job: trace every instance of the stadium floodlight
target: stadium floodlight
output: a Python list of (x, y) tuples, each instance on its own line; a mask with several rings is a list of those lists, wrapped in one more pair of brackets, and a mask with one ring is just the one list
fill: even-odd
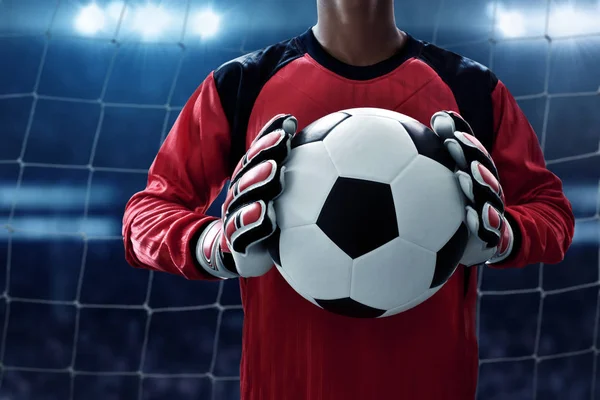
[(588, 34), (593, 34), (599, 32), (600, 10), (600, 3), (596, 6), (587, 6), (581, 5), (576, 7), (572, 4), (563, 4), (554, 6), (551, 11), (549, 25), (549, 34), (557, 36), (577, 35)]
[(525, 19), (522, 13), (515, 11), (511, 11), (497, 10), (497, 26), (500, 32), (506, 37), (512, 38), (517, 37), (524, 36), (526, 29)]
[(158, 36), (167, 28), (171, 21), (171, 18), (168, 12), (163, 8), (156, 5), (149, 4), (136, 9), (134, 15), (133, 27), (137, 31), (145, 38), (154, 38)]
[(75, 29), (81, 33), (88, 35), (93, 35), (100, 31), (104, 27), (105, 19), (103, 10), (98, 7), (95, 3), (91, 3), (81, 9), (75, 20)]
[(215, 13), (211, 10), (204, 10), (195, 15), (195, 16), (191, 22), (193, 31), (197, 34), (204, 38), (210, 37), (216, 34), (219, 28), (220, 22), (220, 17)]
[(120, 20), (123, 9), (125, 6), (123, 1), (112, 1), (106, 8), (106, 15), (113, 20)]

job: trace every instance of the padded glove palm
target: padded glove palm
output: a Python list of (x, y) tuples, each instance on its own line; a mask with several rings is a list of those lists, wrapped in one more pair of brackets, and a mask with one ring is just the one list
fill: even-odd
[(431, 126), (434, 131), (444, 142), (445, 146), (457, 164), (456, 175), (461, 188), (469, 202), (466, 208), (466, 221), (470, 234), (466, 250), (460, 263), (467, 266), (479, 265), (486, 262), (491, 263), (501, 262), (509, 256), (512, 250), (514, 239), (512, 228), (504, 215), (505, 209), (505, 202), (503, 192), (496, 167), (490, 155), (483, 145), (476, 139), (470, 126), (461, 116), (453, 112), (442, 111), (434, 114), (431, 120)]
[(297, 120), (290, 115), (281, 114), (270, 120), (260, 132), (238, 164), (233, 173), (222, 209), (222, 218), (212, 223), (204, 230), (199, 239), (196, 254), (201, 266), (214, 276), (226, 279), (239, 276), (246, 277), (254, 277), (262, 275), (271, 269), (273, 262), (268, 252), (265, 241), (277, 230), (273, 202), (283, 191), (284, 184), (282, 167), (290, 152), (291, 140), (297, 129)]

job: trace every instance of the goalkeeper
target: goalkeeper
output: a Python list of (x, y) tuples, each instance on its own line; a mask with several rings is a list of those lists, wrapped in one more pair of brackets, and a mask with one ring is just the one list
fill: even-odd
[[(499, 268), (517, 268), (536, 263), (560, 263), (573, 237), (574, 221), (571, 206), (563, 194), (561, 181), (547, 169), (535, 133), (506, 87), (490, 70), (475, 62), (416, 39), (396, 27), (393, 0), (317, 0), (318, 24), (299, 36), (233, 60), (212, 71), (188, 100), (150, 169), (146, 188), (133, 196), (126, 207), (123, 230), (127, 261), (133, 266), (177, 274), (187, 278), (217, 280), (239, 278), (245, 317), (241, 371), (241, 396), (243, 400), (307, 400), (370, 399), (466, 400), (475, 398), (478, 364), (475, 327), (476, 301), (476, 266), (485, 262)], [(429, 300), (406, 312), (384, 319), (351, 319), (329, 313), (311, 305), (292, 290), (274, 268), (262, 243), (276, 229), (272, 201), (284, 188), (280, 165), (289, 152), (289, 140), (297, 130), (330, 113), (356, 107), (378, 107), (403, 113), (431, 126), (460, 166), (459, 179), (469, 201), (467, 211), (471, 238), (461, 265), (444, 287)], [(221, 218), (208, 217), (205, 213), (226, 182), (231, 179)]]

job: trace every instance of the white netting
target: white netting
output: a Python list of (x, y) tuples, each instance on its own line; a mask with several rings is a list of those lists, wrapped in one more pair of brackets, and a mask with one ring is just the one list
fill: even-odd
[[(15, 211), (18, 206), (16, 195), (9, 211), (7, 222), (3, 227), (4, 237), (8, 243), (6, 289), (0, 297), (6, 304), (2, 338), (0, 344), (0, 372), (3, 378), (10, 372), (22, 372), (51, 373), (69, 377), (71, 384), (66, 398), (74, 399), (76, 376), (131, 376), (139, 379), (137, 396), (144, 399), (144, 382), (149, 379), (172, 378), (207, 378), (214, 388), (216, 383), (239, 380), (238, 376), (221, 376), (215, 372), (218, 357), (221, 323), (224, 314), (231, 310), (240, 310), (240, 305), (222, 305), (222, 294), (226, 283), (219, 284), (215, 302), (198, 306), (166, 307), (152, 307), (150, 297), (156, 275), (150, 272), (145, 299), (141, 304), (90, 304), (81, 301), (83, 282), (86, 275), (86, 260), (88, 247), (95, 241), (119, 241), (120, 237), (108, 237), (87, 232), (83, 228), (81, 232), (51, 234), (45, 231), (35, 232), (35, 225), (15, 225)], [(48, 33), (44, 40), (43, 56), (38, 67), (36, 83), (32, 92), (1, 94), (0, 101), (21, 98), (32, 98), (32, 103), (19, 158), (0, 160), (0, 165), (14, 165), (19, 167), (16, 194), (21, 189), (24, 172), (27, 168), (63, 169), (88, 171), (88, 182), (85, 198), (84, 220), (87, 219), (93, 181), (95, 174), (102, 172), (145, 175), (146, 170), (112, 168), (95, 166), (94, 159), (105, 112), (108, 108), (139, 108), (162, 109), (166, 111), (162, 129), (162, 138), (168, 130), (173, 116), (181, 108), (170, 106), (181, 65), (177, 68), (167, 104), (116, 104), (105, 101), (106, 90), (114, 65), (113, 57), (98, 101), (92, 100), (38, 94), (38, 88), (44, 67), (49, 44), (54, 38)], [(53, 235), (69, 236), (83, 241), (83, 253), (75, 299), (67, 301), (17, 297), (11, 294), (12, 250), (14, 243), (23, 235), (31, 237)], [(23, 157), (27, 148), (37, 105), (40, 100), (53, 100), (65, 102), (99, 104), (101, 111), (88, 164), (77, 166), (23, 162)], [(75, 329), (70, 365), (64, 368), (38, 368), (18, 366), (5, 362), (7, 335), (16, 318), (11, 311), (19, 304), (30, 303), (67, 306), (75, 309)], [(146, 352), (152, 320), (158, 314), (190, 311), (215, 310), (216, 328), (210, 353), (212, 358), (205, 371), (193, 373), (145, 373)], [(76, 368), (81, 311), (86, 309), (137, 310), (145, 313), (145, 329), (142, 335), (141, 355), (137, 368), (128, 371), (98, 370), (82, 370)], [(536, 315), (534, 345), (531, 354), (513, 357), (494, 357), (482, 359), (480, 365), (527, 362), (534, 362), (533, 381), (529, 398), (540, 398), (536, 389), (539, 365), (545, 361), (587, 354), (594, 355), (590, 372), (592, 399), (595, 395), (596, 357), (598, 350), (596, 345), (598, 310), (594, 316), (593, 343), (589, 348), (575, 351), (541, 355), (539, 350), (545, 303), (554, 296), (558, 296), (567, 292), (589, 289), (597, 290), (599, 283), (598, 277), (592, 282), (552, 290), (544, 289), (544, 266), (540, 266), (537, 284), (526, 289), (510, 290), (479, 290), (480, 305), (483, 298), (524, 295), (530, 294), (539, 297), (539, 304)], [(538, 99), (543, 102), (543, 121), (539, 133), (541, 144), (545, 146), (551, 103), (554, 99), (598, 96), (598, 90), (578, 92), (550, 93), (550, 64), (555, 43), (562, 41), (578, 41), (600, 36), (599, 30), (577, 31), (552, 36), (552, 4), (548, 1), (542, 23), (545, 28), (541, 34), (506, 39), (488, 39), (478, 42), (457, 43), (443, 46), (457, 50), (465, 46), (489, 45), (491, 49), (488, 64), (493, 69), (499, 63), (494, 58), (494, 48), (507, 41), (542, 40), (547, 42), (546, 67), (543, 90), (538, 93), (518, 96), (518, 100), (525, 101)], [(549, 165), (553, 167), (586, 159), (596, 159), (600, 153), (597, 146), (579, 154), (549, 160)], [(433, 36), (434, 43), (439, 41), (443, 11), (450, 1), (442, 2), (441, 11), (438, 15), (436, 29)], [(578, 224), (590, 222), (593, 229), (598, 226), (599, 214), (597, 208), (595, 214), (578, 220)], [(105, 39), (85, 39), (90, 40), (120, 41), (119, 30), (124, 15), (121, 11), (113, 37)], [(58, 1), (47, 31), (51, 31), (61, 3)], [(493, 7), (494, 20), (499, 21), (500, 7)], [(186, 22), (190, 11), (189, 5), (184, 12)], [(212, 397), (217, 399), (218, 391), (212, 390)], [(512, 14), (512, 20), (518, 20), (517, 14)], [(484, 277), (485, 273), (480, 275), (480, 284)], [(0, 383), (0, 389), (5, 382), (4, 378)], [(489, 32), (492, 38), (496, 36), (494, 32)], [(576, 167), (571, 173), (578, 173)], [(578, 332), (572, 332), (574, 338)]]
[[(585, 108), (579, 111), (577, 125), (573, 126), (568, 118), (560, 136), (553, 139), (566, 147), (578, 147), (577, 153), (556, 157), (546, 155), (548, 167), (561, 175), (576, 214), (576, 233), (573, 245), (563, 265), (553, 266), (540, 265), (527, 267), (538, 275), (535, 284), (525, 284), (523, 288), (512, 290), (486, 290), (484, 282), (486, 276), (490, 276), (489, 282), (503, 274), (519, 280), (526, 275), (520, 271), (479, 271), (478, 334), (486, 310), (485, 301), (493, 298), (498, 299), (487, 320), (495, 318), (494, 312), (498, 312), (509, 301), (501, 300), (503, 296), (519, 296), (523, 300), (522, 307), (526, 309), (531, 302), (536, 310), (532, 341), (533, 351), (527, 355), (491, 357), (480, 354), (480, 368), (498, 366), (506, 381), (491, 381), (489, 389), (478, 385), (480, 398), (488, 398), (516, 381), (519, 387), (509, 391), (511, 398), (537, 399), (556, 398), (596, 398), (598, 350), (597, 344), (600, 303), (598, 297), (600, 263), (597, 256), (600, 239), (600, 161), (600, 135), (590, 138), (588, 132), (598, 132), (598, 128), (585, 116), (588, 112)], [(541, 125), (532, 124), (536, 128), (542, 149), (547, 151), (550, 123), (559, 124), (564, 121), (550, 121), (551, 112), (560, 114), (565, 102), (586, 97), (592, 102), (591, 113), (599, 109), (600, 75), (594, 74), (588, 77), (587, 91), (570, 92), (551, 89), (552, 79), (566, 81), (582, 78), (575, 75), (583, 64), (600, 55), (600, 33), (597, 25), (592, 25), (600, 15), (600, 2), (575, 2), (539, 1), (539, 10), (545, 3), (545, 11), (537, 21), (543, 30), (536, 35), (489, 41), (496, 47), (507, 41), (544, 41), (546, 46), (543, 64), (543, 89), (538, 92), (516, 96), (521, 106), (527, 110), (526, 102), (537, 101), (543, 106), (536, 111), (542, 115)], [(552, 267), (553, 281), (557, 280), (556, 268), (570, 268), (569, 272), (562, 273), (563, 277), (583, 275), (582, 269), (595, 271), (594, 276), (585, 283), (565, 284), (548, 283), (544, 278), (544, 270)], [(502, 17), (507, 30), (519, 24), (519, 15), (506, 10), (501, 3), (495, 3), (493, 9), (496, 31)], [(564, 48), (577, 47), (578, 51), (570, 54), (572, 70), (564, 70), (562, 76), (551, 69), (557, 58), (567, 58)], [(496, 347), (507, 347), (513, 337), (510, 333), (513, 326), (505, 326), (507, 335), (487, 331)], [(550, 325), (543, 322), (555, 313), (554, 318), (563, 331), (553, 337), (546, 332)], [(580, 325), (569, 327), (569, 316), (580, 315), (584, 320), (585, 332), (579, 331)], [(560, 351), (566, 346), (554, 342), (559, 341), (575, 343), (573, 351)], [(491, 50), (488, 65), (494, 70), (497, 63)], [(531, 380), (514, 378), (517, 374), (531, 375)], [(563, 298), (578, 291), (580, 299)], [(519, 71), (524, 75), (533, 77), (532, 71)], [(576, 143), (586, 137), (590, 144)], [(536, 19), (533, 13), (520, 18)], [(550, 312), (544, 312), (544, 306), (550, 303)], [(513, 321), (517, 324), (528, 325), (528, 321)], [(561, 308), (556, 305), (562, 301), (566, 302)], [(571, 256), (576, 252), (586, 256)], [(582, 301), (594, 302), (591, 306)], [(511, 91), (519, 90), (509, 85)], [(505, 68), (507, 60), (501, 60)], [(581, 6), (581, 10), (576, 11), (576, 6)], [(556, 142), (553, 149), (556, 154)]]

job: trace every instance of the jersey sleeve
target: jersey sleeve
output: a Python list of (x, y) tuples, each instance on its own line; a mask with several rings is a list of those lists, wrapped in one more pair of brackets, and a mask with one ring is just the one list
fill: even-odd
[(511, 94), (502, 82), (499, 80), (492, 94), (495, 140), (492, 152), (492, 157), (497, 167), (506, 200), (506, 217), (514, 231), (515, 241), (512, 256), (493, 267), (522, 267), (526, 265), (540, 262), (553, 264), (562, 261), (567, 250), (571, 243), (574, 232), (574, 218), (571, 205), (563, 193), (561, 180), (547, 169), (540, 145), (533, 129)]
[(189, 279), (215, 279), (201, 269), (194, 255), (195, 244), (203, 227), (215, 219), (204, 214), (218, 195), (228, 177), (228, 158), (230, 146), (229, 125), (221, 104), (213, 73), (211, 73), (189, 99), (172, 128), (149, 170), (147, 185), (145, 189), (133, 195), (126, 206), (122, 228), (126, 259), (132, 266), (181, 275)]

